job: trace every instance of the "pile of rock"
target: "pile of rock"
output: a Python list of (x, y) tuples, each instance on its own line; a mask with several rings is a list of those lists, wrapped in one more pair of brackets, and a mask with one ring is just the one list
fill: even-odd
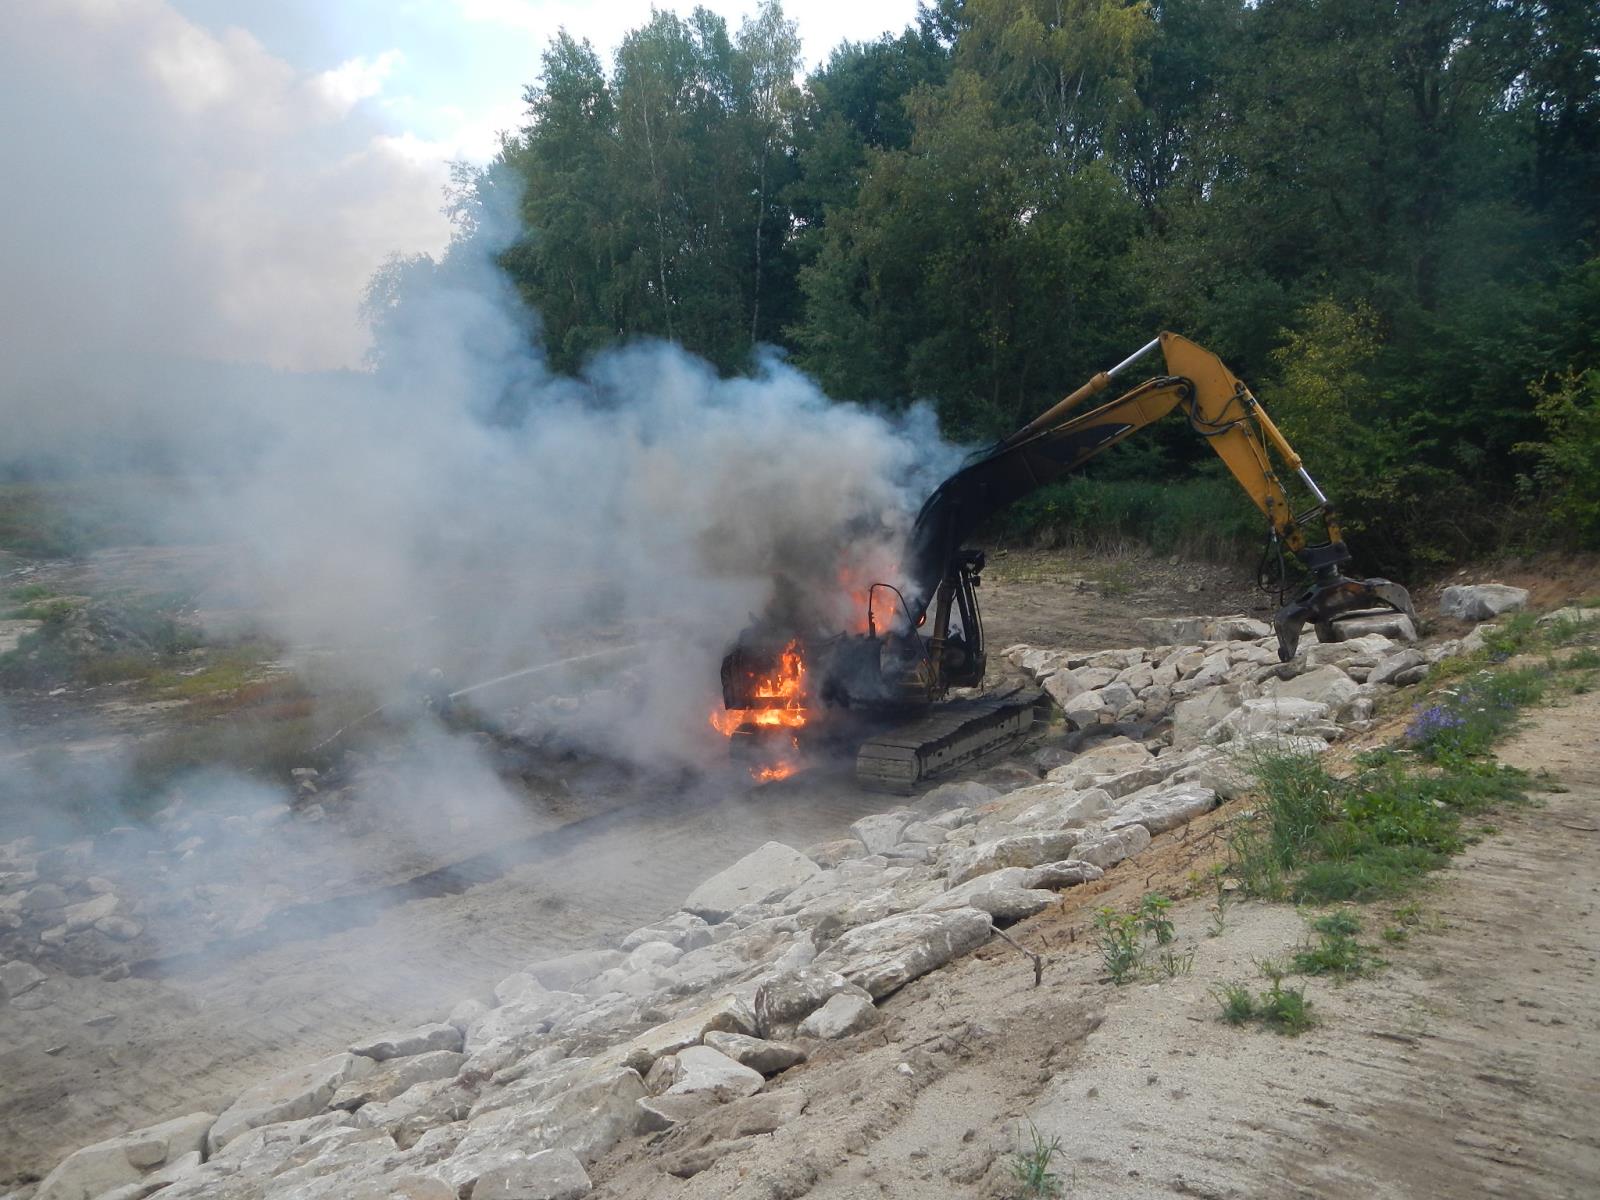
[(72, 1155), (43, 1183), (35, 1200), (147, 1196), (225, 1200), (409, 1197), (579, 1197), (589, 1190), (587, 1169), (626, 1138), (691, 1129), (694, 1137), (663, 1141), (660, 1169), (685, 1178), (799, 1118), (808, 1104), (800, 1066), (824, 1044), (871, 1028), (881, 1001), (909, 982), (986, 943), (994, 929), (1056, 904), (1060, 893), (1143, 853), (1155, 837), (1250, 789), (1250, 760), (1264, 747), (1315, 753), (1369, 718), (1376, 700), (1464, 645), (1407, 646), (1404, 628), (1306, 648), (1293, 664), (1279, 664), (1268, 630), (1244, 617), (1172, 628), (1197, 637), (1156, 647), (1082, 654), (1016, 645), (1005, 653), (1057, 697), (1079, 734), (1135, 716), (1158, 727), (1145, 738), (1109, 735), (1055, 756), (1046, 773), (1014, 767), (935, 788), (906, 806), (857, 820), (848, 837), (803, 851), (770, 842), (694, 889), (680, 910), (629, 933), (615, 946), (532, 963), (431, 1025), (385, 1034), (251, 1089), (215, 1118), (183, 1118), (182, 1136), (146, 1129)]
[(110, 879), (95, 873), (94, 842), (86, 840), (44, 850), (30, 836), (0, 845), (0, 954), (25, 963), (60, 956), (93, 963), (117, 959), (120, 945), (140, 936), (144, 926), (134, 907)]

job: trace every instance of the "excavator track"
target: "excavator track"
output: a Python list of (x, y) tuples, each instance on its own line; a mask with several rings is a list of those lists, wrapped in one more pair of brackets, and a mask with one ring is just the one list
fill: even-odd
[(1018, 687), (1004, 693), (946, 703), (923, 717), (865, 741), (858, 750), (856, 772), (859, 784), (869, 790), (907, 794), (920, 784), (929, 781), (1024, 735), (1032, 725), (1044, 694), (1037, 690)]

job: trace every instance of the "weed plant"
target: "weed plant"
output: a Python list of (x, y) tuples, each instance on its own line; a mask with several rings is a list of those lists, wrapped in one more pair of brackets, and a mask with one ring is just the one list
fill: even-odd
[(1018, 1200), (1052, 1200), (1062, 1195), (1062, 1183), (1050, 1168), (1055, 1157), (1062, 1150), (1059, 1137), (1047, 1141), (1039, 1129), (1030, 1122), (1029, 1127), (1030, 1144), (1026, 1149), (1014, 1152), (1010, 1164), (1011, 1174), (1018, 1187)]

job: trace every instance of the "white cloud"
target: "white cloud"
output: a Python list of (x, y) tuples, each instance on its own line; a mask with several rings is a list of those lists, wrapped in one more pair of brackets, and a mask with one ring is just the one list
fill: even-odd
[(389, 49), (372, 58), (358, 56), (348, 59), (335, 68), (323, 72), (311, 79), (311, 86), (323, 96), (340, 116), (344, 115), (360, 101), (378, 95), (382, 90), (386, 80), (396, 68), (405, 62), (405, 55), (397, 49)]
[(296, 71), (243, 30), (206, 31), (178, 14), (166, 0), (126, 0), (112, 7), (84, 0), (11, 0), (0, 50), (0, 131), (12, 177), (33, 185), (0, 190), (0, 330), (37, 356), (129, 350), (301, 368), (357, 366), (367, 344), (357, 307), (366, 280), (391, 252), (438, 251), (449, 235), (440, 209), (446, 174), (438, 155), (399, 152), (383, 128), (348, 106), (374, 91), (401, 60), (395, 52), (354, 60), (323, 74)]

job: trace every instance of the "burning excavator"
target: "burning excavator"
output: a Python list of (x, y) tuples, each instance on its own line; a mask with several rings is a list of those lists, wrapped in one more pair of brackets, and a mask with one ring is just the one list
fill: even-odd
[[(874, 582), (866, 591), (866, 631), (834, 634), (779, 628), (771, 621), (747, 627), (721, 665), (724, 709), (711, 722), (753, 760), (756, 779), (778, 779), (797, 770), (802, 737), (826, 731), (857, 742), (857, 776), (865, 786), (900, 792), (990, 751), (1023, 734), (1034, 719), (1039, 694), (1021, 690), (949, 700), (950, 690), (977, 688), (985, 676), (986, 651), (977, 594), (985, 554), (966, 543), (996, 512), (1064, 475), (1176, 409), (1221, 458), (1269, 523), (1270, 548), (1294, 556), (1310, 580), (1273, 618), (1281, 661), (1293, 659), (1303, 627), (1311, 623), (1322, 640), (1334, 640), (1338, 621), (1379, 609), (1415, 616), (1407, 590), (1387, 580), (1352, 578), (1343, 571), (1350, 558), (1332, 505), (1255, 397), (1214, 354), (1168, 331), (1088, 382), (1021, 429), (973, 457), (934, 491), (921, 508), (908, 541), (900, 585)], [(1163, 352), (1167, 371), (1078, 416), (1071, 413), (1156, 348)], [(1297, 514), (1285, 488), (1292, 481), (1307, 493), (1306, 507)]]

